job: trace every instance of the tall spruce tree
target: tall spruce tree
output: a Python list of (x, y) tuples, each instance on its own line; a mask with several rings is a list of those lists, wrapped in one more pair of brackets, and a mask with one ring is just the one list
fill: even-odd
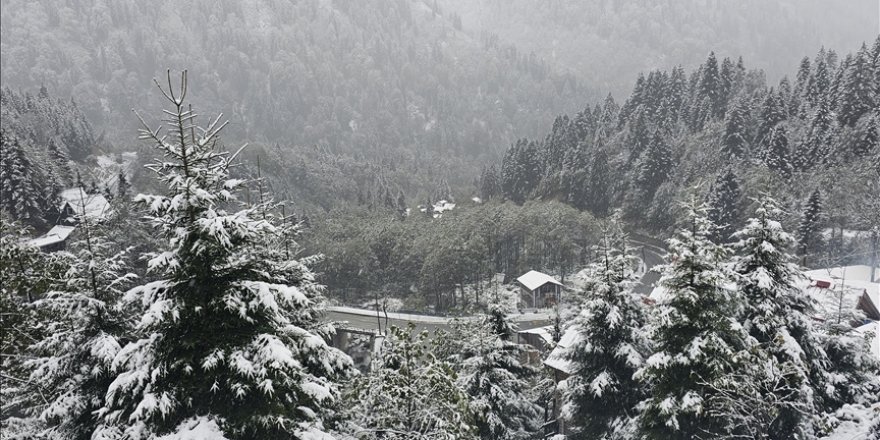
[(822, 196), (820, 190), (816, 189), (811, 194), (806, 203), (797, 232), (798, 252), (802, 259), (801, 265), (807, 266), (807, 257), (813, 250), (819, 239), (819, 231), (822, 221)]
[(724, 415), (708, 411), (707, 403), (716, 393), (714, 384), (739, 370), (747, 360), (746, 350), (750, 348), (748, 336), (736, 318), (741, 309), (740, 300), (736, 292), (728, 287), (730, 276), (722, 266), (729, 252), (726, 248), (713, 244), (709, 239), (713, 226), (706, 216), (706, 207), (692, 203), (688, 208), (687, 219), (675, 238), (669, 240), (669, 263), (663, 267), (659, 285), (665, 290), (665, 297), (659, 301), (649, 330), (654, 352), (634, 376), (651, 388), (650, 397), (641, 403), (640, 425), (643, 436), (649, 439), (709, 439), (733, 433)]
[(774, 199), (766, 197), (760, 199), (754, 217), (749, 219), (745, 227), (734, 234), (738, 254), (734, 259), (733, 268), (738, 286), (745, 298), (746, 307), (742, 318), (744, 327), (759, 345), (761, 352), (759, 373), (780, 372), (774, 379), (779, 383), (765, 399), (775, 406), (756, 422), (763, 424), (767, 438), (807, 438), (812, 434), (810, 415), (818, 412), (816, 395), (824, 390), (829, 363), (819, 338), (814, 333), (812, 319), (813, 306), (810, 299), (795, 285), (802, 274), (788, 251), (795, 243), (794, 238), (784, 231), (779, 220), (782, 213)]
[(646, 322), (641, 297), (632, 291), (636, 278), (634, 272), (636, 260), (628, 253), (625, 236), (619, 228), (612, 227), (604, 236), (602, 249), (590, 271), (591, 275), (585, 286), (586, 303), (567, 331), (577, 333), (574, 342), (566, 349), (566, 356), (575, 372), (560, 385), (564, 398), (563, 415), (573, 428), (568, 437), (575, 439), (617, 439), (630, 437), (635, 427), (636, 405), (646, 396), (644, 386), (633, 378), (634, 373), (643, 366), (645, 356), (649, 351), (647, 338), (643, 328)]
[(863, 115), (877, 108), (877, 102), (874, 96), (873, 84), (874, 78), (872, 71), (872, 58), (866, 45), (861, 48), (847, 66), (840, 87), (839, 107), (838, 118), (841, 124), (853, 127)]
[(734, 158), (741, 159), (745, 157), (748, 146), (747, 137), (746, 138), (747, 129), (746, 125), (749, 114), (748, 104), (745, 100), (737, 99), (733, 104), (727, 113), (724, 124), (724, 130), (721, 147), (723, 153), (729, 158)]
[(46, 226), (44, 215), (49, 206), (43, 184), (44, 179), (40, 170), (31, 160), (17, 136), (4, 128), (0, 132), (0, 188), (0, 207), (13, 216), (17, 220), (37, 228)]
[(32, 343), (28, 350), (32, 357), (26, 364), (30, 371), (30, 381), (41, 384), (43, 391), (31, 395), (30, 400), (35, 403), (30, 414), (46, 425), (43, 435), (53, 438), (89, 440), (100, 424), (97, 412), (103, 405), (106, 391), (115, 377), (112, 373), (112, 363), (124, 338), (128, 337), (127, 313), (119, 306), (123, 291), (137, 277), (127, 270), (127, 250), (117, 250), (118, 246), (108, 240), (106, 232), (100, 231), (84, 217), (77, 220), (82, 239), (72, 244), (72, 254), (62, 257), (69, 266), (59, 286), (33, 305), (47, 318), (44, 322), (46, 336)]
[(768, 147), (764, 154), (764, 161), (768, 168), (776, 172), (785, 179), (790, 178), (793, 170), (787, 132), (783, 126), (777, 126), (772, 130)]
[(136, 338), (121, 349), (113, 361), (116, 377), (106, 393), (107, 405), (100, 412), (104, 419), (103, 433), (120, 430), (129, 438), (136, 439), (201, 430), (219, 439), (303, 439), (325, 434), (322, 422), (339, 393), (336, 381), (352, 367), (349, 357), (324, 342), (333, 328), (320, 322), (318, 304), (322, 297), (306, 262), (287, 259), (277, 243), (286, 230), (274, 224), (265, 204), (241, 207), (234, 194), (246, 183), (228, 176), (236, 155), (218, 151), (218, 136), (225, 124), (215, 119), (205, 128), (195, 126), (195, 112), (186, 108), (186, 71), (182, 72), (181, 87), (175, 92), (168, 72), (168, 89), (160, 89), (172, 106), (165, 118), (170, 133), (163, 135), (144, 124), (140, 138), (151, 141), (164, 158), (149, 167), (167, 187), (167, 195), (138, 195), (135, 201), (148, 209), (150, 221), (168, 241), (165, 250), (152, 255), (147, 266), (160, 279), (128, 290), (125, 300), (141, 304), (144, 308), (135, 328)]
[(513, 341), (516, 330), (508, 320), (503, 309), (496, 306), (490, 309), (489, 314), (478, 317), (476, 321), (465, 323), (451, 336), (461, 341), (450, 360), (457, 370), (458, 378), (457, 383), (469, 396), (469, 407), (477, 433), (481, 439), (506, 440), (529, 439), (541, 428), (540, 408), (533, 393), (533, 387), (538, 375), (537, 369), (522, 361), (527, 358), (528, 348)]
[(726, 243), (732, 240), (731, 236), (735, 230), (737, 221), (740, 217), (740, 201), (742, 194), (739, 182), (732, 169), (728, 168), (725, 172), (718, 176), (710, 191), (708, 203), (709, 207), (708, 215), (710, 220), (718, 228), (712, 233), (713, 240), (717, 243)]
[(636, 182), (648, 201), (652, 199), (659, 186), (671, 177), (673, 166), (673, 161), (671, 149), (658, 130), (652, 138), (641, 160), (637, 171)]

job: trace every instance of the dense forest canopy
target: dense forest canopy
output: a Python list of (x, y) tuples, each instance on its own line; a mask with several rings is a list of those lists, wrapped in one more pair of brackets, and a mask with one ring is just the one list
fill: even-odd
[[(133, 125), (130, 108), (156, 108), (158, 103), (148, 84), (167, 69), (188, 69), (193, 83), (190, 96), (203, 102), (206, 110), (222, 112), (236, 122), (229, 127), (229, 139), (278, 146), (290, 156), (306, 156), (311, 163), (331, 154), (337, 161), (370, 163), (372, 170), (355, 173), (365, 181), (368, 174), (390, 174), (396, 187), (424, 195), (469, 183), (479, 163), (496, 158), (504, 146), (518, 136), (535, 135), (558, 111), (570, 111), (593, 95), (572, 75), (559, 75), (538, 56), (520, 52), (496, 41), (469, 36), (422, 1), (393, 1), (341, 2), (310, 0), (292, 2), (253, 0), (245, 2), (232, 1), (160, 2), (4, 2), (2, 6), (2, 78), (4, 86), (27, 89), (46, 87), (52, 96), (74, 96), (96, 130), (118, 145), (129, 145)], [(399, 182), (394, 169), (420, 176)]]
[(878, 11), (862, 0), (843, 3), (820, 0), (565, 1), (361, 0), (208, 0), (147, 2), (12, 0), (2, 2), (0, 128), (0, 428), (8, 440), (479, 440), (664, 440), (677, 439), (880, 440), (880, 283), (875, 282), (880, 249), (880, 39), (870, 22)]

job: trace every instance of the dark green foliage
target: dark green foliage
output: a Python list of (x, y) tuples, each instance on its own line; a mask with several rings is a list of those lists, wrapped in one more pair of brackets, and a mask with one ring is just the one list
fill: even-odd
[(747, 336), (735, 319), (742, 304), (737, 292), (726, 289), (729, 277), (721, 264), (728, 256), (728, 250), (712, 243), (708, 239), (713, 226), (705, 216), (705, 207), (690, 206), (687, 219), (676, 238), (669, 241), (669, 264), (664, 266), (660, 283), (668, 296), (658, 304), (655, 321), (650, 331), (654, 352), (635, 376), (650, 388), (650, 397), (643, 403), (640, 418), (641, 433), (648, 439), (681, 439), (710, 438), (735, 433), (734, 427), (729, 426), (725, 415), (703, 410), (704, 406), (716, 395), (715, 384), (740, 370), (746, 361), (744, 353), (749, 346)]
[(803, 210), (797, 232), (798, 249), (799, 255), (803, 257), (804, 266), (806, 266), (807, 257), (816, 247), (820, 238), (819, 234), (823, 219), (822, 196), (821, 192), (817, 189), (812, 192)]
[(644, 358), (648, 352), (648, 342), (643, 328), (647, 320), (641, 298), (632, 291), (636, 278), (634, 274), (634, 259), (628, 253), (626, 238), (615, 225), (605, 233), (602, 247), (590, 269), (591, 275), (585, 286), (583, 306), (567, 331), (577, 335), (565, 352), (573, 374), (566, 379), (563, 387), (565, 418), (571, 426), (570, 439), (601, 439), (622, 438), (632, 429), (636, 406), (646, 395), (646, 388), (633, 377), (636, 371), (643, 366)]
[(735, 230), (741, 215), (740, 210), (742, 193), (738, 179), (732, 169), (728, 168), (725, 172), (719, 175), (710, 190), (708, 203), (709, 207), (708, 216), (710, 220), (717, 227), (711, 236), (716, 243), (726, 243), (732, 240), (732, 235)]
[(783, 126), (778, 126), (771, 131), (769, 144), (764, 155), (764, 162), (768, 168), (774, 171), (785, 179), (790, 178), (793, 170), (791, 157), (791, 153), (789, 147), (787, 131)]
[(525, 140), (519, 140), (516, 145), (507, 152), (501, 166), (501, 188), (506, 198), (521, 204), (529, 197), (540, 181), (542, 170), (540, 163), (538, 147), (536, 143)]
[(669, 179), (673, 171), (674, 163), (671, 150), (659, 131), (654, 133), (652, 139), (638, 165), (638, 173), (636, 179), (636, 183), (644, 195), (644, 200), (649, 201), (653, 198), (654, 194), (662, 183)]
[(0, 188), (0, 208), (11, 215), (17, 220), (37, 228), (42, 228), (46, 226), (46, 220), (44, 216), (50, 207), (49, 201), (45, 192), (45, 179), (42, 172), (26, 152), (18, 137), (4, 128), (0, 134)]
[(838, 114), (838, 118), (841, 124), (854, 127), (862, 116), (878, 107), (874, 91), (873, 81), (875, 80), (873, 72), (873, 63), (867, 46), (863, 44), (862, 47), (846, 66), (839, 92), (840, 93), (838, 101), (840, 106)]
[(740, 159), (745, 158), (748, 148), (747, 124), (749, 115), (749, 110), (747, 104), (744, 100), (737, 100), (729, 110), (725, 119), (721, 151), (726, 155), (728, 160)]

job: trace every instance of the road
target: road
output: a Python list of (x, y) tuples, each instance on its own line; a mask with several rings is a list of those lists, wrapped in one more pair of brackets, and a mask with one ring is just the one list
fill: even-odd
[[(340, 330), (369, 333), (384, 332), (393, 325), (405, 329), (409, 323), (413, 323), (418, 331), (427, 330), (432, 336), (437, 329), (447, 329), (455, 318), (401, 313), (378, 313), (374, 310), (349, 307), (335, 306), (327, 308), (325, 318), (329, 321), (336, 323)], [(647, 236), (631, 233), (629, 242), (638, 248), (638, 256), (643, 259), (647, 269), (635, 291), (644, 295), (650, 294), (659, 278), (659, 274), (651, 269), (664, 263), (666, 251), (663, 247), (662, 242)], [(536, 312), (534, 313), (519, 313), (508, 316), (522, 331), (550, 325), (553, 319), (551, 312)], [(473, 317), (460, 317), (459, 320), (473, 319)]]
[[(346, 307), (327, 307), (326, 312), (326, 320), (337, 323), (337, 328), (344, 330), (351, 330), (371, 333), (376, 332), (381, 327), (383, 334), (391, 326), (406, 328), (409, 323), (413, 323), (418, 331), (427, 330), (431, 335), (438, 329), (447, 329), (455, 318), (397, 313), (390, 312), (386, 314), (380, 312), (378, 318), (375, 310)], [(521, 330), (525, 330), (550, 325), (552, 317), (550, 313), (540, 313), (533, 313), (513, 314), (508, 316)], [(471, 317), (463, 317), (458, 320), (474, 319)]]

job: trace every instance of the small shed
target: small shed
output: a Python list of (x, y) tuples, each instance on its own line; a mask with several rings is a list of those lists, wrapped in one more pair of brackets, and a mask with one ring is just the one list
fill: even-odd
[(564, 285), (557, 280), (549, 275), (533, 270), (532, 270), (516, 279), (521, 288), (521, 303), (527, 308), (544, 308), (553, 306), (557, 304), (561, 298), (561, 292)]
[(74, 230), (74, 226), (57, 225), (45, 234), (39, 237), (32, 239), (27, 243), (31, 246), (37, 247), (44, 252), (53, 252), (65, 249), (67, 239)]

